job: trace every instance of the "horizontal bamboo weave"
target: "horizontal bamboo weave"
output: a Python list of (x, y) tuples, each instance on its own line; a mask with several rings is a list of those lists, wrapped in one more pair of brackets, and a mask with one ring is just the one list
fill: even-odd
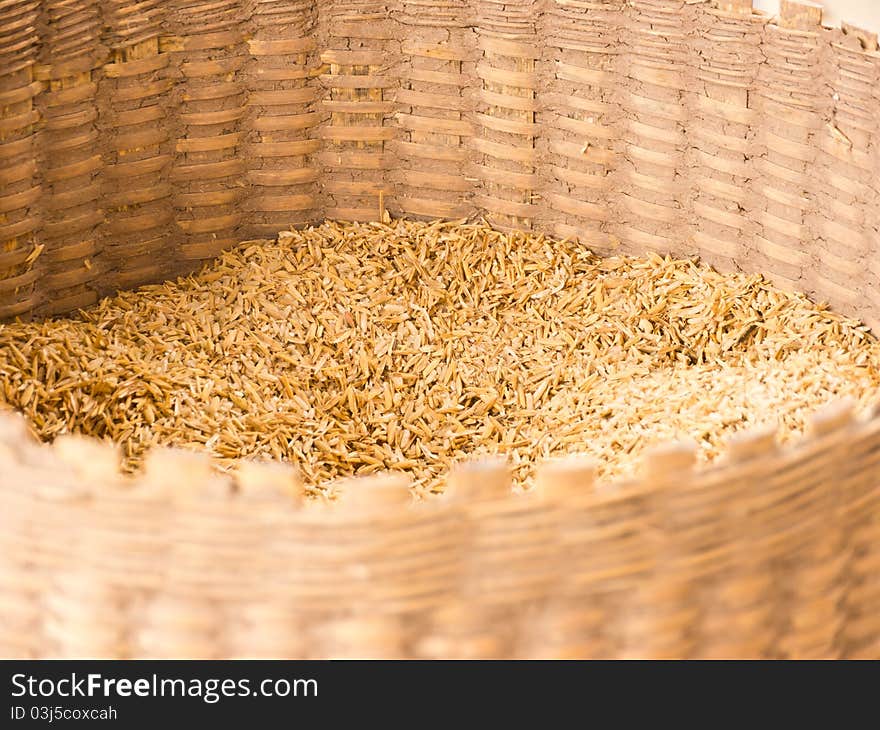
[[(573, 236), (598, 252), (654, 250), (701, 257), (720, 268), (762, 271), (876, 325), (880, 320), (878, 237), (880, 62), (875, 35), (853, 28), (824, 29), (814, 6), (783, 1), (778, 21), (752, 11), (748, 1), (616, 0), (332, 0), (142, 0), (12, 0), (0, 3), (0, 318), (46, 316), (89, 305), (103, 294), (187, 272), (234, 243), (327, 218), (370, 220), (384, 214), (453, 217), (484, 215), (493, 225)], [(449, 498), (409, 505), (405, 479), (382, 477), (340, 483), (338, 504), (304, 503), (295, 474), (280, 465), (245, 466), (234, 484), (193, 455), (158, 450), (138, 483), (121, 482), (112, 452), (93, 442), (63, 439), (50, 448), (29, 442), (18, 419), (0, 418), (0, 656), (664, 656), (880, 657), (880, 418), (856, 418), (843, 406), (817, 416), (811, 436), (794, 448), (777, 450), (770, 433), (749, 434), (734, 443), (724, 465), (694, 472), (691, 452), (672, 445), (647, 458), (640, 481), (618, 485), (595, 484), (591, 464), (575, 459), (543, 465), (534, 492), (514, 495), (503, 463), (464, 464), (450, 476)]]
[(8, 0), (0, 9), (0, 318), (54, 314), (94, 303), (100, 295), (189, 271), (234, 243), (327, 218), (372, 220), (384, 209), (395, 215), (457, 217), (482, 215), (499, 227), (535, 229), (578, 238), (599, 253), (656, 251), (700, 256), (722, 269), (740, 268), (770, 274), (874, 325), (880, 308), (878, 279), (880, 66), (876, 35), (852, 28), (822, 28), (817, 7), (784, 0), (777, 20), (752, 9), (749, 0), (438, 0), (143, 0)]

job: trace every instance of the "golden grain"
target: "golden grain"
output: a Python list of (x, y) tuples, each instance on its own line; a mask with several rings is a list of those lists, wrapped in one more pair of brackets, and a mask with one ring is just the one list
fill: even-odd
[(721, 274), (695, 262), (658, 256), (599, 258), (577, 244), (525, 233), (501, 233), (477, 224), (395, 221), (388, 224), (326, 224), (302, 231), (281, 233), (277, 242), (246, 242), (194, 276), (110, 298), (76, 318), (0, 326), (0, 401), (22, 410), (42, 439), (73, 431), (121, 441), (129, 469), (137, 468), (147, 448), (160, 443), (207, 449), (224, 468), (240, 457), (262, 455), (298, 462), (307, 481), (316, 486), (335, 477), (392, 469), (412, 472), (419, 489), (437, 489), (450, 462), (475, 453), (508, 453), (519, 480), (526, 480), (536, 458), (576, 451), (595, 455), (605, 476), (630, 475), (643, 449), (665, 439), (689, 439), (698, 443), (703, 460), (718, 455), (723, 439), (737, 430), (778, 422), (785, 439), (801, 432), (807, 416), (830, 399), (848, 396), (872, 403), (880, 383), (880, 347), (863, 326), (813, 304), (804, 295), (783, 293), (758, 276)]

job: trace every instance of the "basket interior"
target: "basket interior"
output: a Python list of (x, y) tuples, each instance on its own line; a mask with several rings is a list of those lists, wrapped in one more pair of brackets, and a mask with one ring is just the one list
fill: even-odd
[[(761, 272), (875, 326), (880, 312), (878, 129), (880, 63), (876, 35), (853, 27), (825, 28), (815, 4), (784, 1), (775, 19), (752, 9), (750, 0), (516, 0), (376, 1), (206, 0), (192, 3), (23, 0), (0, 5), (0, 319), (41, 318), (89, 306), (105, 294), (189, 272), (233, 244), (328, 219), (370, 221), (392, 216), (486, 219), (497, 228), (535, 230), (575, 239), (598, 253), (655, 251), (704, 260), (722, 270)], [(449, 477), (462, 499), (409, 506), (406, 481), (382, 476), (338, 485), (345, 496), (333, 511), (301, 504), (302, 485), (281, 465), (244, 465), (233, 481), (191, 454), (157, 451), (143, 476), (123, 483), (109, 446), (69, 437), (47, 448), (28, 441), (21, 422), (0, 417), (1, 586), (11, 617), (0, 629), (0, 654), (22, 656), (537, 656), (878, 656), (879, 419), (841, 404), (814, 417), (809, 440), (779, 450), (770, 432), (745, 433), (714, 469), (693, 470), (693, 452), (675, 445), (647, 454), (639, 478), (611, 489), (596, 483), (591, 464), (577, 460), (542, 465), (534, 493), (513, 498), (504, 464), (467, 464)]]

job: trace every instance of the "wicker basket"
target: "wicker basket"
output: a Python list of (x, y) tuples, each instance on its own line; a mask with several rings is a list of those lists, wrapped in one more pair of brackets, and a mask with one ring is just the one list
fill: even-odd
[[(853, 28), (823, 28), (816, 5), (785, 1), (774, 20), (740, 0), (9, 0), (0, 6), (0, 318), (47, 316), (90, 305), (104, 294), (190, 271), (232, 244), (323, 219), (372, 220), (384, 215), (482, 217), (501, 228), (536, 229), (576, 239), (599, 253), (657, 251), (699, 256), (721, 269), (759, 271), (875, 325), (880, 324), (880, 59), (875, 35)], [(342, 484), (343, 499), (333, 506), (304, 501), (294, 472), (280, 465), (249, 465), (233, 484), (196, 455), (157, 450), (136, 483), (121, 479), (110, 447), (68, 436), (50, 447), (30, 442), (19, 419), (0, 418), (0, 656), (475, 656), (879, 657), (880, 640), (880, 416), (858, 417), (844, 403), (815, 416), (811, 435), (792, 448), (777, 448), (772, 433), (749, 433), (732, 443), (726, 460), (697, 471), (690, 451), (673, 445), (650, 454), (636, 483), (594, 485), (592, 464), (575, 458), (542, 465), (533, 492), (512, 495), (505, 463), (461, 464), (445, 498), (411, 505), (405, 478), (382, 476)]]

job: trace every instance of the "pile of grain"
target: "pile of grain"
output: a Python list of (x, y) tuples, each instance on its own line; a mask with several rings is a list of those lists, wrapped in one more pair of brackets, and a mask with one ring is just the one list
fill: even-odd
[(804, 296), (782, 293), (757, 276), (723, 275), (697, 263), (654, 256), (598, 258), (580, 246), (531, 234), (502, 234), (481, 226), (397, 221), (391, 224), (346, 225), (331, 223), (301, 232), (282, 233), (278, 242), (245, 243), (196, 276), (120, 295), (73, 319), (0, 326), (0, 399), (25, 412), (41, 438), (76, 431), (121, 442), (130, 469), (154, 443), (204, 448), (224, 464), (243, 456), (264, 455), (299, 463), (307, 482), (316, 485), (338, 476), (396, 469), (414, 473), (420, 489), (435, 488), (450, 462), (473, 453), (508, 453), (522, 480), (539, 456), (583, 451), (597, 457), (605, 476), (627, 475), (642, 449), (657, 441), (692, 438), (711, 459), (732, 431), (778, 422), (786, 438), (801, 431), (808, 414), (832, 398), (850, 395), (866, 403), (877, 395), (880, 348), (864, 327), (813, 304)]

